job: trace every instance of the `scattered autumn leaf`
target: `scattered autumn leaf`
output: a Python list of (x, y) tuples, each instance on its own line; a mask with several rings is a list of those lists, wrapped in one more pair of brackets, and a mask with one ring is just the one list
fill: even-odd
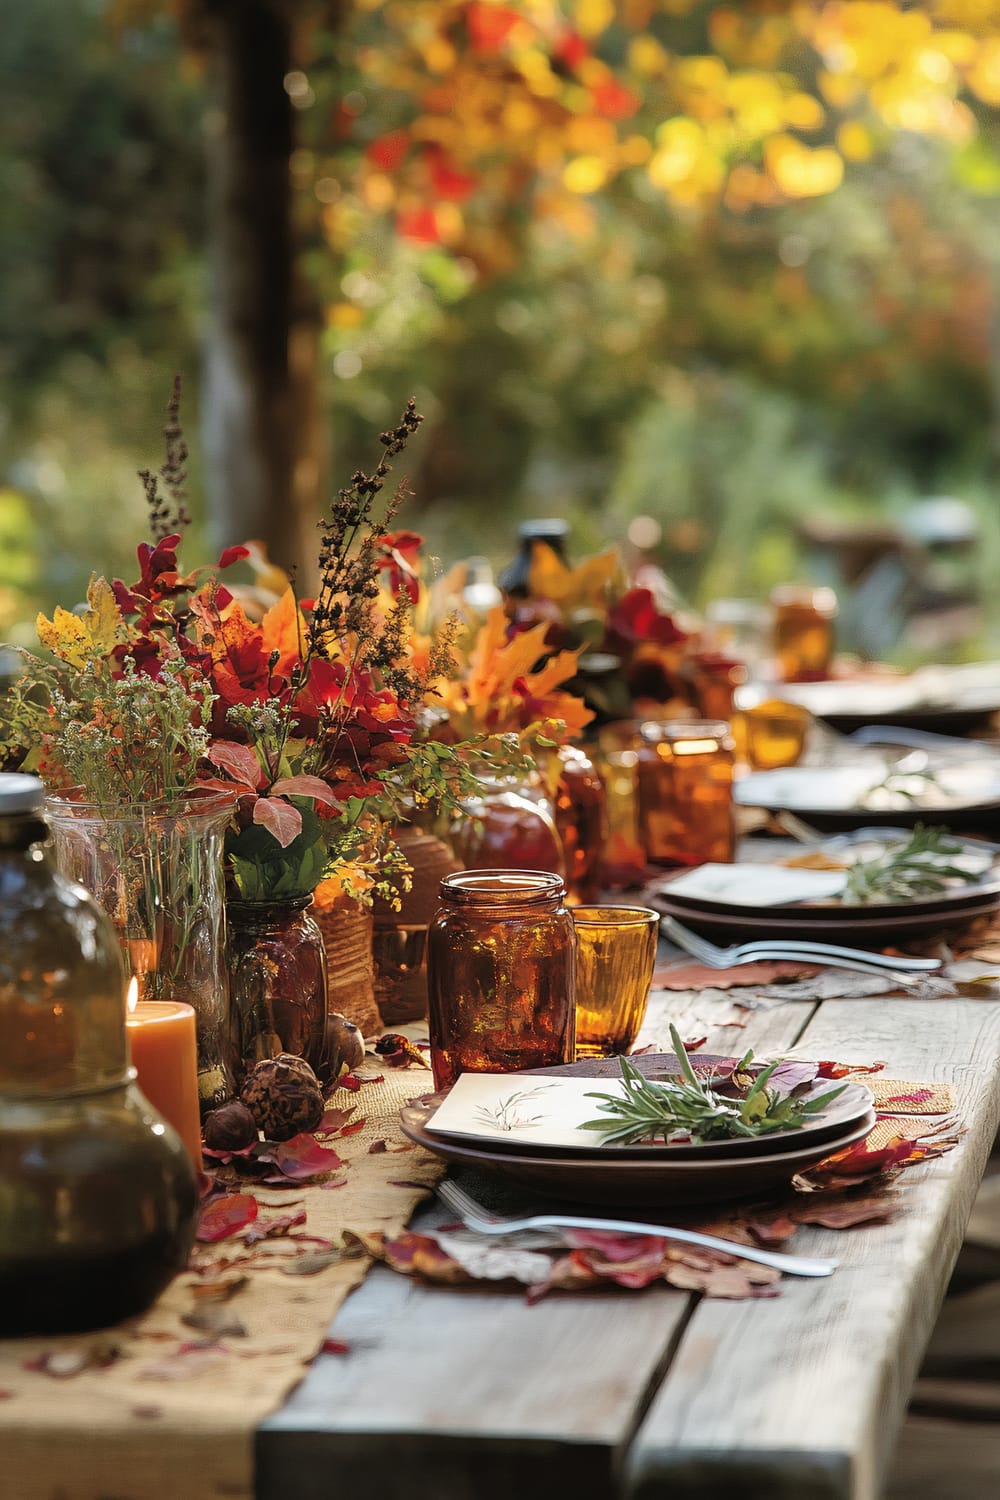
[(233, 1297), (248, 1284), (248, 1277), (243, 1274), (220, 1276), (194, 1283), (189, 1289), (196, 1301), (214, 1302), (224, 1302)]
[(227, 1307), (214, 1302), (200, 1305), (181, 1315), (180, 1321), (187, 1327), (212, 1335), (214, 1339), (225, 1337), (247, 1337), (247, 1330), (241, 1319)]
[(198, 1241), (205, 1243), (214, 1243), (230, 1237), (243, 1229), (258, 1216), (258, 1203), (250, 1194), (234, 1193), (209, 1201), (202, 1211), (197, 1234)]

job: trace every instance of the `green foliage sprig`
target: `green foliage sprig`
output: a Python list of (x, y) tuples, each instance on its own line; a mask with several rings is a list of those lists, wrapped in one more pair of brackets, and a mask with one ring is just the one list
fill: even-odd
[[(678, 1082), (651, 1081), (624, 1055), (619, 1060), (625, 1091), (624, 1096), (597, 1093), (587, 1094), (596, 1100), (605, 1117), (585, 1121), (580, 1128), (604, 1134), (602, 1145), (665, 1141), (677, 1133), (697, 1142), (765, 1135), (776, 1131), (801, 1128), (810, 1117), (822, 1111), (845, 1089), (843, 1085), (804, 1100), (766, 1086), (779, 1064), (777, 1060), (761, 1070), (746, 1093), (736, 1097), (723, 1096), (712, 1088), (713, 1079), (700, 1079), (694, 1070), (676, 1027), (670, 1026), (671, 1041), (682, 1068)], [(752, 1064), (752, 1052), (746, 1052), (735, 1071), (740, 1074)]]
[(874, 860), (856, 862), (851, 868), (842, 900), (845, 905), (863, 905), (907, 901), (919, 896), (930, 895), (946, 890), (952, 880), (973, 883), (980, 879), (980, 872), (963, 868), (951, 861), (963, 852), (963, 845), (949, 836), (945, 828), (916, 823), (907, 842), (890, 846)]

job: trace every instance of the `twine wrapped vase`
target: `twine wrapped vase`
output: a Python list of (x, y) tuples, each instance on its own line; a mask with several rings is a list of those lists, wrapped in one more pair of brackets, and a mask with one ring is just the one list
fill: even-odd
[(341, 895), (330, 902), (324, 902), (318, 893), (312, 914), (322, 934), (326, 956), (328, 1010), (339, 1013), (358, 1027), (364, 1037), (376, 1036), (381, 1030), (380, 1012), (376, 1004), (373, 952), (373, 919), (371, 911), (359, 901)]

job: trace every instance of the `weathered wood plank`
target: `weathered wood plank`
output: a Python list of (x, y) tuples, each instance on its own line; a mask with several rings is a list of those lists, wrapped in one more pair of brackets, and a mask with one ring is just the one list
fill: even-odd
[[(318, 1500), (335, 1487), (355, 1500), (428, 1500), (551, 1500), (554, 1495), (573, 1494), (575, 1500), (604, 1500), (618, 1488), (614, 1477), (637, 1423), (670, 1358), (694, 1302), (688, 1295), (660, 1287), (634, 1297), (620, 1292), (548, 1300), (529, 1308), (521, 1291), (427, 1288), (377, 1266), (341, 1311), (331, 1332), (351, 1346), (348, 1355), (319, 1358), (287, 1405), (260, 1430), (257, 1447), (258, 1500), (286, 1500), (289, 1475), (294, 1473), (296, 1500)], [(797, 1005), (736, 1013), (746, 1028), (710, 1027), (706, 1052), (792, 1045), (812, 1006)], [(702, 1036), (713, 1005), (674, 994), (665, 1000), (680, 1024), (697, 1012)], [(661, 1043), (668, 1037), (658, 996), (653, 999), (645, 1040)], [(723, 1024), (731, 1018), (733, 1002), (725, 998), (714, 1007)]]
[(980, 1002), (842, 1001), (825, 1004), (807, 1027), (800, 1045), (806, 1055), (862, 1061), (883, 1057), (898, 1077), (941, 1079), (954, 1083), (969, 1132), (959, 1149), (926, 1167), (910, 1169), (902, 1191), (903, 1211), (893, 1223), (843, 1235), (817, 1230), (798, 1235), (795, 1248), (840, 1257), (843, 1266), (829, 1282), (787, 1281), (780, 1300), (730, 1305), (704, 1300), (692, 1316), (677, 1354), (641, 1425), (627, 1463), (627, 1493), (636, 1500), (712, 1500), (724, 1493), (731, 1500), (874, 1500), (996, 1130), (1000, 1099), (1000, 1007)]

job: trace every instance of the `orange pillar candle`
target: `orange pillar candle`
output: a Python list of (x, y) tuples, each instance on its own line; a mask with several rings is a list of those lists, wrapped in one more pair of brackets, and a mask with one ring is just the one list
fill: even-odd
[(201, 1134), (197, 1066), (195, 1011), (189, 1004), (172, 1001), (145, 1001), (136, 1003), (134, 979), (129, 988), (128, 1037), (138, 1087), (154, 1108), (177, 1132), (189, 1152), (196, 1170), (202, 1171)]

